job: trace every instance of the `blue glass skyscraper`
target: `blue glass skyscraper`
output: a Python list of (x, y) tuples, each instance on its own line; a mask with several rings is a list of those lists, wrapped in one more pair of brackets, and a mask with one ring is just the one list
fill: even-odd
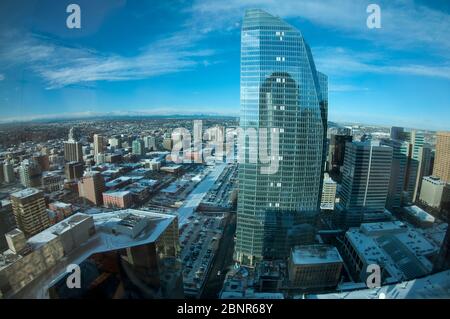
[[(247, 158), (240, 158), (237, 237), (235, 256), (242, 264), (253, 265), (259, 260), (271, 257), (269, 252), (277, 249), (269, 246), (270, 240), (276, 232), (275, 221), (285, 214), (286, 220), (280, 222), (286, 231), (286, 224), (312, 223), (319, 210), (325, 155), (327, 112), (327, 76), (316, 71), (310, 48), (299, 31), (284, 21), (261, 10), (247, 10), (243, 21), (241, 37), (241, 106), (240, 127), (242, 131), (267, 129), (272, 133), (275, 129), (279, 134), (279, 144), (277, 157), (279, 164), (276, 172), (269, 174), (261, 173), (261, 167), (266, 166), (259, 161), (252, 163)], [(248, 156), (253, 144), (248, 137), (239, 145)], [(291, 226), (297, 229), (306, 229), (297, 225)], [(268, 154), (274, 154), (273, 150), (269, 149)]]

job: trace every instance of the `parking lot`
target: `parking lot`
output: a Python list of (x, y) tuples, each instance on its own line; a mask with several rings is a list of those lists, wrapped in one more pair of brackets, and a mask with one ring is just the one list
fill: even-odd
[(196, 214), (189, 218), (189, 223), (184, 224), (180, 230), (181, 256), (180, 256), (183, 263), (183, 277), (186, 297), (197, 297), (201, 294), (203, 287), (223, 233), (224, 228), (225, 216), (221, 214), (217, 216), (208, 216), (200, 214)]

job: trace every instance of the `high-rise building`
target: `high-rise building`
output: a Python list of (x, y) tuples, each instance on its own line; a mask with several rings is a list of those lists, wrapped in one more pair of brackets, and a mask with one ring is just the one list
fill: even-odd
[(5, 234), (11, 231), (15, 228), (16, 228), (16, 225), (12, 208), (12, 205), (10, 201), (9, 201), (4, 200), (0, 201), (0, 251), (2, 252), (6, 250), (7, 248), (7, 243), (5, 238)]
[(82, 162), (83, 160), (83, 156), (82, 145), (78, 140), (78, 136), (77, 132), (73, 126), (69, 131), (68, 140), (64, 142), (64, 157), (65, 161), (71, 162), (73, 161)]
[(428, 176), (423, 178), (422, 183), (420, 197), (419, 196), (420, 201), (431, 207), (440, 209), (443, 194), (446, 183), (437, 177), (432, 176)]
[(83, 163), (77, 162), (69, 162), (65, 164), (65, 174), (67, 179), (71, 180), (78, 179), (82, 177), (84, 172), (84, 167)]
[(325, 176), (323, 184), (323, 189), (320, 208), (323, 210), (334, 210), (336, 197), (337, 183), (331, 179), (328, 175), (329, 174), (325, 174)]
[(80, 162), (84, 161), (83, 160), (82, 144), (80, 142), (74, 141), (65, 141), (64, 144), (64, 159), (69, 162), (75, 161)]
[(389, 184), (389, 191), (386, 206), (389, 210), (401, 208), (403, 199), (405, 195), (404, 191), (405, 189), (405, 182), (407, 171), (408, 158), (410, 153), (410, 144), (404, 141), (398, 140), (386, 139), (388, 140), (383, 140), (379, 143), (382, 145), (388, 146), (392, 148), (392, 163), (390, 179)]
[(48, 171), (50, 167), (49, 158), (47, 154), (36, 153), (38, 154), (34, 154), (32, 158), (37, 164), (40, 167), (41, 171)]
[(42, 173), (41, 169), (37, 163), (34, 160), (30, 159), (26, 159), (21, 162), (21, 164), (19, 170), (19, 172), (21, 183), (24, 187), (36, 187), (41, 186), (41, 181)]
[(385, 210), (386, 201), (388, 194), (389, 179), (391, 174), (392, 156), (392, 149), (393, 148), (369, 142), (353, 142), (347, 144), (343, 170), (342, 187), (340, 191), (340, 201), (337, 205), (338, 220), (336, 222), (344, 228), (358, 226), (364, 219), (366, 214), (383, 214)]
[(105, 189), (105, 184), (103, 176), (99, 172), (91, 171), (87, 171), (81, 179), (79, 180), (78, 185), (79, 197), (83, 198), (93, 205), (99, 206), (103, 204), (103, 199), (102, 194)]
[(3, 171), (4, 179), (5, 183), (13, 183), (15, 180), (15, 175), (13, 167), (9, 160), (5, 160), (4, 164), (3, 165)]
[(46, 205), (43, 192), (33, 188), (28, 188), (11, 194), (11, 201), (14, 215), (17, 226), (25, 235), (27, 237), (32, 236), (40, 232), (50, 226), (50, 221), (46, 209)]
[(167, 137), (163, 139), (162, 145), (165, 150), (172, 151), (173, 147), (173, 141), (171, 137)]
[(390, 138), (394, 140), (405, 140), (405, 135), (404, 128), (402, 127), (391, 127), (390, 134)]
[(121, 139), (117, 137), (113, 137), (109, 139), (108, 140), (108, 144), (112, 147), (116, 149), (121, 148), (122, 146)]
[(415, 130), (410, 132), (409, 139), (409, 149), (407, 161), (405, 180), (403, 204), (405, 205), (412, 204), (415, 200), (414, 196), (417, 184), (417, 177), (419, 173), (420, 159), (421, 149), (424, 145), (424, 136), (423, 132), (419, 132)]
[(437, 132), (436, 149), (433, 174), (433, 175), (450, 184), (450, 132)]
[(134, 155), (141, 156), (145, 155), (145, 145), (143, 140), (141, 139), (137, 139), (132, 142), (132, 152)]
[(4, 183), (4, 162), (2, 161), (0, 161), (0, 185)]
[[(307, 219), (317, 214), (320, 208), (325, 148), (327, 101), (326, 76), (316, 71), (310, 48), (299, 31), (284, 21), (261, 10), (247, 10), (243, 22), (241, 36), (241, 105), (240, 128), (243, 132), (266, 130), (279, 132), (278, 169), (268, 174), (260, 169), (268, 164), (255, 163), (249, 160), (254, 143), (246, 138), (240, 146), (242, 153), (246, 155), (241, 160), (239, 171), (239, 186), (236, 259), (249, 266), (264, 258), (264, 241), (266, 229), (264, 223), (268, 214), (276, 214), (280, 212), (292, 212)], [(269, 132), (267, 145), (271, 145), (272, 138)], [(275, 150), (271, 149), (267, 153), (272, 152), (272, 159)]]
[(156, 143), (156, 138), (153, 136), (145, 136), (144, 139), (145, 146), (148, 151), (155, 151), (157, 150)]
[(341, 172), (344, 161), (345, 149), (346, 143), (353, 142), (353, 137), (349, 135), (340, 135), (330, 134), (330, 141), (328, 159), (329, 163), (328, 167), (329, 171), (330, 171), (340, 174)]
[(104, 136), (98, 134), (94, 134), (93, 138), (94, 150), (94, 158), (97, 158), (97, 155), (104, 152), (106, 149), (106, 141)]
[(421, 146), (423, 147), (419, 147), (418, 156), (418, 165), (416, 183), (414, 191), (413, 200), (416, 201), (418, 200), (420, 195), (423, 177), (428, 176), (431, 170), (432, 160), (432, 151), (430, 147), (428, 146)]
[(58, 191), (62, 189), (63, 185), (63, 177), (59, 172), (55, 172), (54, 171), (50, 172), (44, 172), (42, 175), (42, 188), (44, 191), (49, 193)]

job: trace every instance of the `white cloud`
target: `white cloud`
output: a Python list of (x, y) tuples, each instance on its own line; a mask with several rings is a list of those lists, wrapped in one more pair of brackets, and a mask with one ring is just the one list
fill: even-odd
[(450, 37), (447, 36), (450, 29), (450, 15), (444, 12), (438, 11), (422, 5), (418, 5), (412, 0), (401, 0), (393, 1), (381, 0), (377, 1), (381, 8), (382, 29), (367, 29), (366, 22), (368, 15), (365, 8), (374, 1), (364, 0), (357, 1), (353, 0), (286, 0), (282, 1), (270, 0), (232, 0), (222, 1), (196, 0), (191, 10), (193, 14), (191, 24), (204, 29), (222, 29), (233, 25), (241, 20), (245, 9), (250, 8), (260, 8), (281, 17), (294, 19), (298, 18), (305, 19), (315, 24), (330, 28), (333, 33), (337, 31), (355, 38), (373, 41), (378, 45), (388, 45), (392, 48), (403, 49), (408, 49), (412, 48), (424, 50), (443, 55), (448, 58), (450, 54)]
[(361, 87), (349, 84), (330, 84), (329, 88), (329, 92), (346, 92), (365, 91), (369, 91), (369, 88), (365, 87)]
[(0, 81), (1, 81), (5, 80), (5, 76), (2, 74), (0, 74)]
[(131, 57), (127, 57), (116, 54), (105, 54), (86, 48), (70, 47), (36, 35), (26, 36), (21, 40), (17, 41), (6, 40), (2, 43), (7, 43), (0, 53), (0, 59), (8, 65), (23, 64), (27, 65), (45, 80), (49, 89), (62, 87), (74, 84), (80, 84), (103, 80), (106, 81), (133, 80), (187, 70), (205, 62), (204, 57), (212, 55), (214, 51), (194, 48), (195, 36), (187, 34), (175, 34), (160, 41), (153, 43), (136, 55)]
[(384, 55), (380, 53), (375, 53), (359, 52), (352, 50), (345, 49), (341, 47), (317, 47), (312, 49), (316, 65), (319, 70), (329, 75), (337, 77), (347, 77), (352, 74), (365, 73), (392, 74), (400, 74), (420, 76), (437, 77), (445, 79), (450, 79), (450, 63), (427, 65), (412, 63), (397, 63), (389, 59)]

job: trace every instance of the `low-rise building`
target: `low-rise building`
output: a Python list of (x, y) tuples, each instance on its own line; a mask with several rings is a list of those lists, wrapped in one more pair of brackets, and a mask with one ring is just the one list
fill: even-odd
[(107, 192), (103, 192), (103, 203), (105, 207), (114, 208), (128, 208), (133, 204), (132, 193), (129, 191), (111, 191)]
[(442, 197), (444, 189), (446, 183), (437, 177), (432, 176), (428, 176), (423, 178), (420, 196), (420, 201), (431, 207), (439, 209), (441, 205)]
[[(137, 210), (122, 210), (109, 213), (100, 213), (93, 216), (85, 214), (75, 214), (28, 239), (18, 229), (7, 235), (9, 249), (0, 256), (0, 294), (5, 298), (29, 298), (33, 299), (52, 298), (83, 298), (95, 296), (99, 298), (127, 298), (138, 296), (145, 298), (183, 298), (183, 281), (181, 273), (181, 264), (177, 258), (179, 250), (178, 237), (178, 224), (176, 216)], [(81, 289), (71, 289), (67, 287), (66, 281), (71, 272), (67, 272), (67, 267), (73, 264), (79, 266), (81, 282)]]
[(381, 271), (382, 283), (388, 284), (423, 276), (431, 273), (433, 266), (432, 260), (435, 258), (439, 250), (439, 244), (427, 238), (422, 232), (399, 221), (391, 222), (369, 223), (361, 224), (360, 228), (350, 228), (346, 233), (343, 242), (343, 255), (353, 280), (365, 282), (370, 273), (368, 270), (369, 265), (378, 265)]
[(336, 247), (328, 245), (304, 245), (300, 246), (297, 246), (292, 249), (289, 261), (289, 279), (291, 288), (304, 290), (319, 290), (336, 287), (340, 281), (343, 265), (343, 261)]
[(435, 223), (436, 219), (431, 215), (422, 209), (417, 206), (409, 206), (403, 208), (405, 212), (405, 216), (408, 221), (416, 226), (425, 228), (426, 227), (430, 227)]

